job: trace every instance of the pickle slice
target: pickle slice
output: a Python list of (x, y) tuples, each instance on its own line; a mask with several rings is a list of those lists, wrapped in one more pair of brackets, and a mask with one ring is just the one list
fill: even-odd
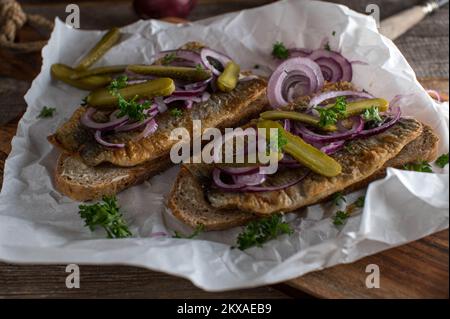
[(323, 127), (319, 125), (319, 118), (303, 113), (292, 111), (278, 111), (274, 110), (272, 111), (267, 111), (260, 114), (260, 118), (267, 120), (279, 120), (288, 119), (293, 120), (312, 125), (322, 130), (331, 132), (337, 130), (337, 127), (334, 125), (330, 125)]
[(155, 65), (129, 65), (127, 69), (132, 72), (139, 74), (147, 75), (151, 75), (161, 77), (167, 77), (180, 80), (195, 82), (203, 81), (209, 79), (212, 75), (211, 71), (205, 69), (184, 67), (165, 66)]
[(109, 76), (91, 76), (87, 77), (77, 80), (73, 80), (71, 77), (76, 71), (68, 66), (63, 64), (53, 64), (51, 67), (51, 74), (54, 78), (66, 83), (74, 87), (84, 90), (89, 90), (89, 91), (98, 89), (107, 86), (113, 79)]
[(79, 63), (75, 68), (77, 70), (83, 70), (88, 68), (98, 60), (112, 47), (118, 42), (121, 36), (119, 29), (115, 27), (108, 31), (102, 38), (88, 53)]
[(267, 128), (265, 129), (276, 128), (281, 129), (287, 139), (286, 145), (282, 146), (283, 150), (297, 160), (298, 162), (307, 167), (316, 173), (328, 177), (333, 177), (339, 175), (343, 169), (340, 164), (332, 158), (306, 142), (303, 139), (288, 132), (277, 122), (269, 120), (261, 120), (257, 124), (258, 128)]
[(99, 75), (111, 74), (124, 72), (126, 69), (127, 65), (117, 65), (113, 66), (108, 66), (93, 68), (88, 70), (80, 71), (75, 71), (70, 77), (70, 78), (75, 80), (85, 78), (90, 76)]
[(361, 114), (362, 113), (366, 110), (371, 108), (372, 107), (377, 107), (380, 112), (386, 112), (389, 106), (389, 102), (387, 100), (380, 98), (376, 98), (374, 99), (369, 99), (352, 102), (348, 103), (347, 105), (346, 112), (346, 116), (348, 117)]
[[(151, 80), (146, 82), (128, 86), (118, 90), (118, 93), (127, 100), (131, 99), (137, 96), (139, 98), (151, 98), (159, 96), (168, 96), (172, 94), (175, 89), (175, 85), (172, 79), (168, 78), (157, 78), (159, 79)], [(87, 98), (87, 102), (89, 106), (101, 109), (110, 109), (118, 107), (118, 96), (113, 94), (106, 88), (92, 92)]]
[(223, 92), (229, 92), (233, 90), (237, 85), (239, 77), (240, 70), (240, 66), (232, 61), (229, 61), (226, 66), (224, 70), (217, 80), (217, 85), (219, 89)]

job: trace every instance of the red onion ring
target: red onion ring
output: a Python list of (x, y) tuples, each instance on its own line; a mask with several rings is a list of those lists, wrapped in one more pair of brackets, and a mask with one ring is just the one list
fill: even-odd
[(440, 94), (435, 90), (429, 90), (431, 89), (427, 90), (427, 92), (431, 97), (439, 102), (442, 102), (442, 98)]
[(243, 189), (243, 191), (248, 192), (261, 192), (276, 191), (285, 189), (293, 186), (297, 184), (301, 181), (307, 176), (308, 176), (309, 172), (307, 173), (306, 173), (302, 176), (288, 183), (282, 185), (272, 186), (248, 186)]
[(113, 148), (124, 148), (125, 146), (125, 144), (119, 143), (110, 143), (103, 139), (102, 135), (102, 131), (98, 130), (97, 130), (94, 135), (96, 141), (100, 144), (106, 147)]
[(288, 99), (288, 90), (297, 83), (304, 83), (305, 79), (309, 82), (309, 86), (307, 94), (320, 90), (323, 86), (324, 81), (322, 73), (318, 64), (311, 60), (306, 58), (297, 57), (295, 58), (289, 59), (280, 64), (270, 77), (268, 85), (267, 93), (270, 104), (274, 109), (289, 103)]
[(361, 132), (357, 133), (356, 137), (367, 137), (384, 132), (386, 130), (391, 127), (396, 123), (397, 123), (401, 116), (401, 110), (399, 107), (395, 107), (395, 108), (391, 110), (391, 115), (390, 119), (386, 122), (386, 121), (381, 125), (375, 128), (366, 130), (362, 130)]
[(202, 101), (201, 97), (197, 96), (173, 96), (173, 95), (163, 100), (163, 102), (168, 104), (175, 101), (191, 101), (197, 103), (203, 102)]
[(232, 178), (235, 184), (244, 184), (247, 186), (256, 186), (261, 184), (267, 179), (266, 175), (258, 172), (252, 174), (238, 175), (232, 175)]
[(228, 184), (224, 183), (221, 179), (221, 175), (222, 171), (220, 169), (216, 168), (213, 171), (212, 175), (213, 177), (213, 181), (216, 186), (222, 189), (229, 190), (234, 190), (243, 189), (245, 186), (245, 184)]
[(301, 136), (303, 139), (309, 143), (322, 143), (331, 142), (349, 139), (354, 137), (362, 131), (364, 127), (364, 122), (361, 117), (357, 116), (352, 118), (354, 122), (352, 129), (344, 132), (336, 132), (325, 135), (319, 134), (314, 132), (310, 130), (305, 126), (301, 124), (296, 126), (297, 130), (297, 134)]
[(162, 51), (157, 54), (154, 56), (155, 60), (158, 60), (165, 57), (166, 55), (170, 54), (174, 54), (174, 57), (177, 58), (193, 62), (195, 65), (199, 64), (203, 66), (206, 66), (202, 63), (202, 59), (200, 55), (196, 52), (188, 50), (183, 50), (179, 49), (181, 50), (172, 50)]
[(320, 147), (320, 151), (328, 155), (331, 155), (335, 153), (343, 147), (345, 143), (345, 141), (336, 141), (327, 145)]
[(331, 59), (337, 63), (341, 69), (342, 73), (342, 77), (338, 80), (340, 81), (344, 81), (351, 82), (353, 73), (352, 66), (349, 61), (345, 58), (339, 53), (334, 51), (330, 51), (322, 49), (320, 49), (312, 52), (308, 57), (310, 59), (314, 61), (316, 61), (319, 59)]
[(322, 71), (325, 80), (329, 82), (333, 82), (334, 83), (339, 81), (343, 77), (343, 73), (341, 68), (339, 64), (334, 60), (330, 58), (320, 58), (314, 61), (318, 63)]
[(204, 66), (212, 71), (214, 75), (219, 76), (222, 72), (214, 67), (210, 62), (209, 63), (208, 57), (210, 57), (220, 62), (224, 68), (231, 60), (231, 58), (223, 54), (211, 49), (207, 48), (203, 48), (200, 53), (201, 58), (201, 62), (202, 60)]
[(84, 113), (80, 119), (81, 124), (86, 127), (92, 129), (104, 131), (105, 130), (109, 130), (114, 128), (125, 122), (129, 119), (128, 116), (124, 116), (119, 118), (116, 118), (108, 122), (104, 123), (99, 123), (92, 120), (91, 116), (96, 112), (96, 108), (88, 108), (86, 112)]
[(115, 128), (114, 131), (117, 132), (125, 132), (135, 130), (140, 128), (144, 126), (148, 123), (154, 118), (150, 117), (142, 121), (138, 121), (134, 122), (121, 126)]
[(153, 133), (157, 130), (158, 126), (155, 120), (154, 119), (150, 119), (150, 120), (146, 125), (142, 132), (134, 138), (136, 139), (134, 140), (139, 140), (145, 138), (149, 135)]
[(324, 101), (342, 96), (354, 96), (363, 98), (367, 98), (369, 99), (374, 97), (370, 94), (365, 92), (351, 91), (327, 91), (329, 92), (325, 92), (318, 94), (311, 99), (309, 103), (309, 108), (314, 107), (320, 104)]

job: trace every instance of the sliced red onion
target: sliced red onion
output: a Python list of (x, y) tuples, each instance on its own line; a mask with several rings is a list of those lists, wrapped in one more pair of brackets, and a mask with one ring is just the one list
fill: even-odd
[(312, 52), (312, 50), (304, 48), (292, 48), (288, 50), (290, 59), (291, 58), (294, 57), (305, 57), (309, 56)]
[(440, 94), (435, 90), (427, 90), (427, 92), (431, 97), (439, 102), (443, 101), (442, 100), (442, 98)]
[(144, 126), (152, 120), (152, 117), (150, 117), (142, 121), (137, 121), (118, 127), (117, 127), (113, 130), (116, 132), (123, 132), (135, 130), (140, 128)]
[(288, 183), (282, 185), (272, 186), (246, 186), (243, 190), (243, 191), (248, 192), (261, 192), (276, 191), (285, 189), (293, 186), (297, 184), (305, 178), (308, 174), (309, 173), (305, 173), (305, 174), (298, 178)]
[(125, 144), (119, 143), (110, 143), (103, 139), (102, 135), (102, 131), (98, 130), (97, 129), (94, 136), (96, 141), (100, 144), (106, 147), (113, 148), (124, 148), (125, 146)]
[(206, 86), (212, 81), (213, 77), (210, 77), (210, 78), (204, 81), (198, 82), (193, 83), (184, 85), (184, 89), (188, 91), (191, 90), (195, 90), (199, 88), (200, 87)]
[(291, 123), (289, 119), (285, 119), (284, 122), (284, 130), (290, 132), (291, 130)]
[(157, 106), (159, 113), (164, 113), (168, 108), (165, 102), (163, 97), (156, 97), (154, 100)]
[(387, 121), (385, 120), (382, 125), (381, 125), (377, 127), (359, 132), (356, 137), (367, 137), (378, 134), (383, 132), (394, 125), (396, 123), (397, 123), (401, 116), (401, 109), (398, 107), (394, 107), (396, 108), (392, 109)]
[(309, 107), (314, 107), (318, 105), (327, 100), (336, 98), (342, 96), (353, 96), (370, 99), (374, 97), (370, 94), (365, 92), (351, 91), (327, 91), (329, 92), (324, 92), (316, 95), (310, 100)]
[(336, 62), (339, 66), (342, 72), (342, 77), (337, 81), (345, 81), (350, 82), (352, 79), (353, 72), (351, 63), (338, 52), (321, 49), (312, 52), (308, 57), (310, 59), (317, 62), (320, 58), (323, 63), (324, 59), (331, 59)]
[(168, 104), (175, 101), (191, 101), (197, 103), (203, 102), (202, 101), (201, 97), (197, 96), (176, 96), (172, 95), (165, 99), (164, 98), (164, 102)]
[(175, 90), (172, 94), (172, 96), (196, 96), (203, 92), (207, 89), (207, 85), (203, 85), (205, 86), (197, 87), (196, 89), (186, 90), (179, 90), (181, 89)]
[(201, 59), (203, 63), (204, 66), (212, 71), (214, 75), (219, 76), (222, 72), (214, 67), (210, 62), (209, 63), (208, 57), (212, 58), (216, 60), (222, 64), (223, 68), (225, 68), (226, 64), (230, 62), (231, 58), (223, 54), (211, 49), (207, 48), (203, 48), (200, 53)]
[(257, 173), (242, 175), (232, 175), (232, 178), (235, 184), (244, 184), (247, 186), (254, 186), (262, 184), (266, 179), (266, 175), (258, 172), (255, 172)]
[(234, 190), (243, 189), (245, 186), (245, 184), (228, 184), (224, 183), (221, 179), (221, 175), (222, 171), (218, 168), (215, 168), (213, 171), (212, 176), (213, 174), (213, 181), (216, 186), (222, 189), (229, 190)]
[(334, 83), (339, 81), (343, 77), (343, 73), (341, 68), (339, 64), (334, 60), (330, 58), (320, 58), (314, 61), (318, 63), (322, 71), (325, 80), (329, 82), (333, 82)]
[(259, 171), (260, 169), (260, 167), (256, 166), (253, 166), (249, 167), (225, 167), (221, 168), (222, 171), (228, 174), (232, 175), (236, 175), (251, 174)]
[(287, 60), (280, 64), (270, 77), (268, 87), (267, 93), (270, 104), (274, 109), (289, 103), (289, 98), (293, 98), (293, 93), (288, 91), (296, 86), (294, 85), (301, 83), (304, 90), (306, 88), (305, 81), (307, 81), (308, 88), (305, 90), (309, 91), (303, 94), (310, 94), (322, 88), (324, 81), (322, 73), (318, 64), (311, 60), (306, 58), (296, 57)]
[(149, 135), (152, 134), (157, 130), (158, 126), (155, 120), (153, 119), (151, 119), (146, 125), (142, 132), (134, 138), (136, 139), (134, 140), (139, 140), (145, 138)]
[(205, 91), (205, 93), (204, 91), (201, 97), (202, 102), (205, 102), (209, 100), (211, 95), (210, 94), (210, 93)]
[(115, 128), (129, 119), (128, 116), (124, 116), (119, 118), (116, 118), (108, 122), (104, 123), (99, 123), (92, 120), (92, 115), (96, 112), (96, 108), (88, 108), (86, 112), (84, 113), (80, 119), (81, 124), (86, 127), (92, 129), (104, 131), (105, 130), (109, 130)]
[(195, 66), (196, 65), (198, 64), (203, 65), (201, 55), (196, 52), (188, 50), (170, 50), (166, 51), (162, 51), (155, 55), (155, 60), (157, 60), (165, 57), (166, 55), (170, 54), (174, 54), (175, 57), (181, 59), (193, 62)]
[(298, 135), (301, 135), (304, 140), (310, 143), (322, 143), (331, 142), (349, 139), (354, 137), (362, 131), (364, 127), (364, 122), (361, 117), (357, 116), (352, 118), (354, 123), (351, 129), (344, 132), (335, 132), (324, 135), (316, 133), (310, 130), (305, 126), (301, 124), (296, 126)]
[(332, 155), (343, 147), (345, 143), (345, 141), (336, 141), (327, 145), (320, 147), (320, 150), (324, 153), (328, 155)]

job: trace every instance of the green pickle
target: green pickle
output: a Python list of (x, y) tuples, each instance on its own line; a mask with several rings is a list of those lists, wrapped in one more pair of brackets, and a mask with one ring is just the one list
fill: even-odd
[(312, 125), (322, 130), (328, 131), (332, 132), (337, 130), (337, 127), (334, 125), (330, 125), (322, 128), (319, 124), (319, 118), (303, 113), (292, 111), (280, 111), (274, 110), (272, 111), (267, 111), (260, 114), (260, 117), (265, 120), (279, 120), (288, 119), (298, 121), (303, 123)]
[(333, 177), (338, 175), (341, 173), (342, 169), (341, 165), (331, 157), (322, 152), (318, 149), (307, 143), (303, 139), (284, 130), (282, 126), (277, 122), (269, 120), (261, 120), (257, 123), (258, 128), (267, 128), (265, 129), (276, 128), (281, 129), (287, 139), (287, 143), (282, 147), (284, 151), (294, 158), (300, 163), (314, 172), (327, 177)]
[(224, 71), (222, 73), (218, 78), (217, 81), (217, 85), (219, 89), (223, 92), (231, 92), (237, 85), (239, 78), (240, 70), (240, 66), (232, 61), (230, 61), (225, 67)]
[[(137, 96), (139, 98), (151, 98), (159, 96), (169, 96), (175, 91), (175, 85), (172, 79), (168, 78), (157, 78), (159, 79), (152, 80), (142, 83), (128, 86), (117, 91), (124, 99), (128, 100)], [(87, 102), (89, 106), (101, 109), (110, 109), (118, 107), (118, 96), (113, 94), (106, 88), (103, 89), (100, 89), (93, 92), (87, 97)]]
[(87, 77), (77, 80), (72, 79), (73, 75), (76, 71), (68, 66), (63, 64), (53, 64), (51, 67), (51, 74), (54, 78), (72, 86), (84, 90), (89, 90), (89, 91), (98, 89), (107, 86), (113, 79), (109, 76), (91, 76)]
[(117, 73), (121, 73), (125, 71), (127, 67), (127, 65), (115, 65), (113, 66), (106, 66), (94, 68), (88, 70), (78, 71), (74, 70), (76, 71), (70, 76), (70, 78), (75, 80), (84, 78), (92, 76), (113, 74)]
[(376, 98), (372, 99), (369, 99), (352, 102), (347, 103), (346, 114), (347, 117), (358, 115), (362, 113), (366, 110), (371, 108), (372, 107), (377, 107), (380, 113), (381, 112), (386, 112), (389, 107), (389, 102), (384, 99), (380, 98)]
[(210, 78), (212, 75), (211, 71), (201, 68), (179, 67), (171, 66), (149, 65), (129, 65), (127, 69), (132, 72), (139, 74), (147, 75), (151, 75), (161, 77), (167, 77), (180, 80), (196, 82), (200, 81), (204, 81)]
[(98, 60), (111, 48), (118, 42), (121, 36), (119, 28), (113, 28), (107, 32), (102, 38), (88, 53), (79, 63), (75, 68), (78, 71), (87, 69)]

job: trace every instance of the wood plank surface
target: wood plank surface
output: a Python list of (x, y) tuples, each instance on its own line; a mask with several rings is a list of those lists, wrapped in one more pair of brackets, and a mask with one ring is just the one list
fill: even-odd
[[(63, 265), (49, 266), (0, 264), (0, 297), (77, 297), (100, 298), (104, 297), (177, 298), (262, 298), (308, 297), (313, 296), (323, 298), (448, 298), (448, 229), (413, 243), (389, 250), (348, 265), (342, 265), (311, 273), (283, 284), (267, 287), (221, 293), (207, 293), (193, 286), (189, 281), (164, 274), (134, 267), (116, 266), (81, 266), (82, 289), (66, 289), (64, 283), (66, 274)], [(420, 79), (424, 86), (448, 94), (448, 51), (448, 6), (447, 9), (426, 20), (396, 42), (407, 54), (407, 58), (421, 75), (434, 77)], [(18, 55), (0, 49), (0, 95), (4, 98), (0, 103), (0, 167), (10, 150), (10, 141), (15, 132), (17, 122), (26, 106), (22, 98), (32, 79), (39, 73), (41, 61), (40, 54)], [(138, 19), (131, 9), (130, 2), (125, 0), (115, 1), (77, 1), (82, 11), (82, 28), (97, 29), (125, 25)], [(247, 0), (199, 0), (198, 5), (188, 18), (195, 20), (217, 14), (257, 6), (271, 1)], [(41, 14), (51, 19), (56, 16), (65, 17), (64, 8), (68, 1), (55, 1), (21, 0), (27, 12)], [(370, 1), (341, 0), (337, 1), (364, 13), (365, 3), (376, 3), (380, 5), (382, 18), (420, 1), (412, 0), (404, 1), (384, 0)], [(381, 289), (367, 289), (364, 284), (366, 276), (365, 267), (371, 263), (379, 265), (381, 272)], [(26, 27), (18, 36), (23, 41), (44, 38)], [(425, 43), (431, 43), (431, 53)], [(3, 173), (0, 168), (0, 184)]]

